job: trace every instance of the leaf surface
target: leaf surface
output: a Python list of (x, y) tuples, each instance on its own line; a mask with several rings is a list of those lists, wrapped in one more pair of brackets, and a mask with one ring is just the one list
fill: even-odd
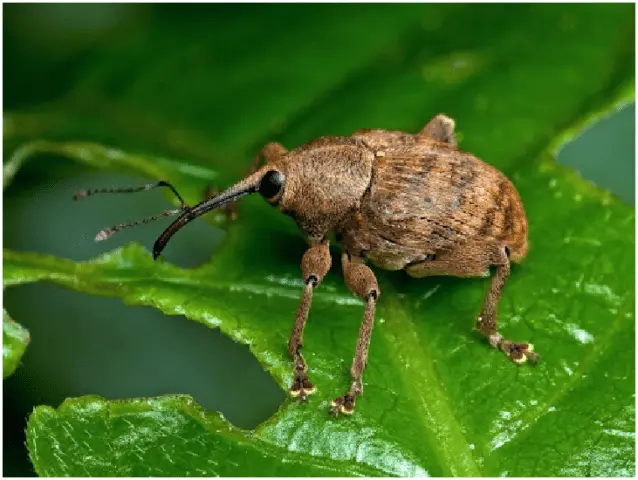
[(26, 329), (12, 319), (3, 308), (3, 379), (11, 375), (17, 368), (30, 340), (29, 333)]

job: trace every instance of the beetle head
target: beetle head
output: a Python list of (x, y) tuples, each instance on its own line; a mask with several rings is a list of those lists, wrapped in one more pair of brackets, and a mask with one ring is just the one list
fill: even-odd
[(341, 137), (324, 137), (289, 152), (271, 164), (264, 167), (259, 192), (267, 199), (269, 203), (294, 219), (302, 231), (312, 240), (321, 240), (327, 232), (336, 230), (359, 204), (362, 196), (370, 184), (374, 156), (367, 148), (351, 138)]
[(153, 245), (153, 258), (158, 257), (174, 234), (191, 221), (217, 208), (221, 208), (251, 193), (259, 193), (272, 205), (293, 218), (301, 229), (309, 238), (320, 240), (330, 231), (336, 229), (357, 207), (371, 180), (373, 155), (370, 151), (351, 138), (339, 137), (324, 137), (282, 155), (218, 195), (203, 201), (192, 207), (187, 206), (173, 187), (165, 181), (130, 189), (112, 189), (86, 190), (75, 195), (76, 200), (97, 193), (135, 192), (158, 187), (169, 187), (182, 203), (180, 209), (167, 211), (147, 219), (114, 226), (97, 233), (96, 240), (104, 240), (122, 228), (137, 225), (166, 216), (178, 215), (177, 219), (160, 234)]

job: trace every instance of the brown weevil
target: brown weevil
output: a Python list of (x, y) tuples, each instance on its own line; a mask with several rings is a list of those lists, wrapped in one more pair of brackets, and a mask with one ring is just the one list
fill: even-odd
[(510, 262), (520, 262), (527, 254), (527, 221), (521, 200), (514, 186), (501, 172), (470, 154), (460, 151), (456, 145), (453, 120), (444, 115), (437, 115), (417, 134), (375, 129), (357, 131), (349, 137), (323, 137), (289, 151), (278, 143), (269, 143), (261, 150), (248, 176), (225, 191), (192, 207), (187, 206), (174, 188), (164, 181), (130, 189), (89, 190), (78, 193), (75, 198), (83, 198), (94, 193), (142, 191), (157, 187), (169, 187), (181, 202), (181, 207), (141, 221), (114, 226), (99, 233), (95, 240), (103, 240), (122, 228), (177, 214), (178, 218), (156, 239), (152, 257), (157, 258), (173, 235), (190, 221), (214, 209), (228, 206), (243, 196), (258, 192), (273, 206), (294, 219), (310, 245), (301, 260), (302, 279), (305, 285), (288, 345), (288, 351), (293, 360), (294, 376), (290, 394), (303, 400), (316, 389), (307, 376), (308, 366), (301, 352), (303, 334), (314, 291), (332, 266), (327, 234), (336, 233), (343, 251), (340, 259), (347, 288), (366, 303), (351, 370), (352, 384), (347, 392), (333, 400), (330, 412), (352, 414), (356, 399), (363, 394), (362, 374), (366, 365), (376, 303), (381, 293), (375, 276), (366, 261), (386, 270), (404, 270), (412, 277), (438, 276), (485, 277), (490, 275), (490, 266), (496, 269), (475, 326), (491, 344), (517, 363), (539, 360), (531, 344), (507, 341), (497, 330), (497, 309), (505, 281), (510, 272)]

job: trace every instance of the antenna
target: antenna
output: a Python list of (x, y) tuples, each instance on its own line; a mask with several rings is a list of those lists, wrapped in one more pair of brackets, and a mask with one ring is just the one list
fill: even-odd
[(113, 235), (118, 231), (125, 228), (132, 227), (140, 225), (149, 223), (160, 218), (173, 216), (178, 214), (182, 212), (182, 209), (177, 209), (173, 210), (166, 210), (160, 214), (148, 217), (140, 220), (124, 223), (119, 224), (106, 228), (100, 231), (95, 237), (96, 242), (105, 240), (109, 238)]
[(95, 241), (103, 241), (109, 238), (117, 232), (125, 228), (137, 226), (149, 223), (155, 220), (166, 217), (174, 216), (190, 209), (176, 189), (170, 183), (163, 181), (159, 181), (154, 183), (151, 183), (136, 187), (112, 188), (99, 188), (82, 190), (76, 193), (73, 197), (74, 200), (80, 200), (96, 194), (129, 193), (133, 193), (150, 190), (155, 188), (166, 187), (170, 189), (177, 198), (181, 204), (179, 209), (167, 210), (159, 214), (155, 215), (139, 220), (118, 224), (104, 229), (97, 233), (95, 237)]
[(73, 197), (74, 200), (80, 200), (96, 194), (111, 193), (134, 193), (149, 190), (160, 187), (166, 187), (170, 189), (178, 199), (183, 209), (186, 205), (182, 197), (172, 185), (164, 181), (158, 181), (158, 182), (146, 184), (138, 187), (110, 188), (101, 188), (82, 190), (76, 193)]

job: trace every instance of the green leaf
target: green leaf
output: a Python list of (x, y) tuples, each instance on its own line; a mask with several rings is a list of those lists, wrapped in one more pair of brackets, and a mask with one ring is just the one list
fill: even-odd
[[(634, 78), (633, 7), (616, 5), (554, 6), (408, 6), (369, 6), (274, 6), (253, 8), (245, 16), (221, 14), (207, 23), (194, 14), (186, 32), (161, 15), (144, 31), (101, 49), (70, 94), (46, 111), (8, 115), (5, 137), (12, 146), (28, 141), (4, 166), (5, 184), (33, 152), (52, 152), (95, 166), (132, 170), (156, 178), (173, 178), (190, 202), (195, 202), (209, 179), (237, 176), (261, 144), (276, 138), (291, 147), (323, 134), (345, 134), (362, 127), (417, 129), (440, 110), (454, 116), (463, 138), (461, 146), (503, 169), (519, 188), (530, 223), (530, 255), (509, 278), (499, 312), (501, 331), (511, 339), (532, 341), (543, 358), (539, 367), (515, 367), (471, 330), (486, 288), (486, 281), (445, 278), (409, 279), (399, 273), (378, 272), (382, 291), (362, 396), (353, 418), (328, 418), (328, 402), (346, 391), (363, 306), (346, 291), (336, 266), (315, 294), (303, 348), (317, 392), (305, 406), (288, 400), (274, 416), (251, 432), (237, 430), (217, 415), (205, 413), (187, 397), (110, 401), (93, 397), (67, 400), (60, 408), (38, 407), (28, 421), (29, 454), (39, 475), (235, 475), (630, 476), (634, 474), (634, 209), (555, 164), (550, 152), (566, 130), (624, 98)], [(146, 246), (132, 245), (80, 263), (39, 254), (4, 250), (4, 286), (47, 280), (86, 293), (119, 297), (131, 305), (147, 305), (206, 324), (245, 344), (284, 389), (293, 377), (285, 347), (301, 292), (299, 261), (304, 247), (291, 222), (256, 198), (243, 200), (240, 220), (227, 227), (227, 237), (208, 263), (191, 271), (151, 258)], [(222, 154), (239, 162), (206, 164)], [(188, 63), (190, 57), (214, 61)], [(312, 37), (316, 42), (290, 42)]]
[(29, 333), (26, 329), (14, 321), (3, 308), (3, 379), (9, 377), (16, 369), (23, 355), (30, 340)]
[[(221, 415), (207, 413), (188, 396), (165, 396), (157, 399), (118, 401), (109, 402), (101, 397), (87, 397), (66, 402), (56, 411), (49, 407), (39, 407), (29, 419), (29, 446), (35, 464), (47, 466), (38, 473), (42, 476), (101, 475), (138, 477), (165, 475), (169, 472), (179, 472), (183, 476), (231, 476), (241, 464), (259, 465), (260, 475), (293, 475), (300, 471), (312, 476), (327, 476), (344, 470), (343, 462), (314, 458), (309, 455), (299, 455), (267, 443), (250, 433), (231, 426)], [(363, 475), (376, 474), (375, 470), (355, 467), (350, 471)], [(59, 439), (62, 445), (69, 445), (72, 449), (60, 451), (48, 438)], [(83, 456), (85, 460), (80, 466), (76, 464), (75, 456)]]
[[(336, 422), (326, 417), (326, 402), (347, 385), (347, 363), (352, 350), (361, 308), (332, 275), (317, 293), (305, 341), (314, 380), (321, 388), (320, 400), (303, 407), (290, 402), (266, 424), (255, 431), (256, 437), (281, 448), (295, 447), (332, 460), (353, 460), (390, 474), (478, 474), (482, 472), (475, 457), (477, 449), (499, 467), (528, 475), (572, 468), (547, 440), (558, 423), (568, 431), (603, 407), (609, 421), (585, 433), (601, 436), (628, 433), (632, 422), (632, 371), (633, 294), (624, 284), (631, 276), (633, 212), (569, 175), (564, 180), (553, 172), (526, 175), (519, 183), (522, 196), (531, 199), (529, 212), (534, 249), (528, 261), (511, 277), (500, 316), (507, 332), (533, 340), (542, 350), (544, 363), (534, 370), (518, 370), (472, 335), (469, 324), (481, 302), (482, 288), (477, 282), (439, 281), (408, 282), (398, 277), (381, 285), (385, 295), (372, 343), (373, 359), (366, 374), (366, 395), (358, 404), (356, 418)], [(294, 266), (274, 263), (250, 270), (241, 265), (258, 265), (261, 253), (270, 259), (280, 241), (277, 234), (257, 252), (246, 239), (255, 238), (257, 227), (244, 221), (232, 229), (228, 240), (210, 265), (188, 272), (166, 263), (154, 264), (146, 249), (133, 245), (82, 264), (40, 255), (5, 251), (5, 282), (9, 285), (38, 280), (47, 280), (95, 294), (120, 296), (130, 304), (152, 305), (169, 314), (185, 314), (191, 319), (219, 328), (238, 341), (244, 341), (284, 388), (291, 381), (291, 368), (283, 350), (300, 289), (290, 271)], [(546, 463), (507, 465), (511, 452), (501, 458), (500, 451), (519, 451), (518, 438), (535, 444)], [(554, 233), (555, 225), (542, 229), (546, 198), (553, 198), (553, 221), (571, 228)], [(633, 443), (622, 437), (612, 445), (615, 451), (622, 446), (626, 454), (614, 468), (628, 469)], [(583, 437), (568, 443), (568, 451), (585, 455), (590, 447)], [(594, 263), (601, 243), (611, 248), (607, 260)], [(612, 372), (614, 382), (604, 389), (594, 380)], [(237, 257), (241, 251), (241, 262), (230, 269), (221, 266)], [(56, 439), (55, 429), (42, 440), (45, 444)], [(573, 221), (587, 213), (586, 226)], [(255, 317), (254, 311), (268, 312), (267, 318)], [(578, 270), (586, 258), (589, 272)], [(606, 225), (605, 237), (597, 231), (602, 223)], [(354, 429), (360, 433), (345, 442)], [(610, 403), (619, 408), (612, 415)], [(59, 421), (67, 421), (63, 409)], [(492, 394), (496, 384), (501, 395)], [(579, 237), (571, 234), (578, 226)]]

